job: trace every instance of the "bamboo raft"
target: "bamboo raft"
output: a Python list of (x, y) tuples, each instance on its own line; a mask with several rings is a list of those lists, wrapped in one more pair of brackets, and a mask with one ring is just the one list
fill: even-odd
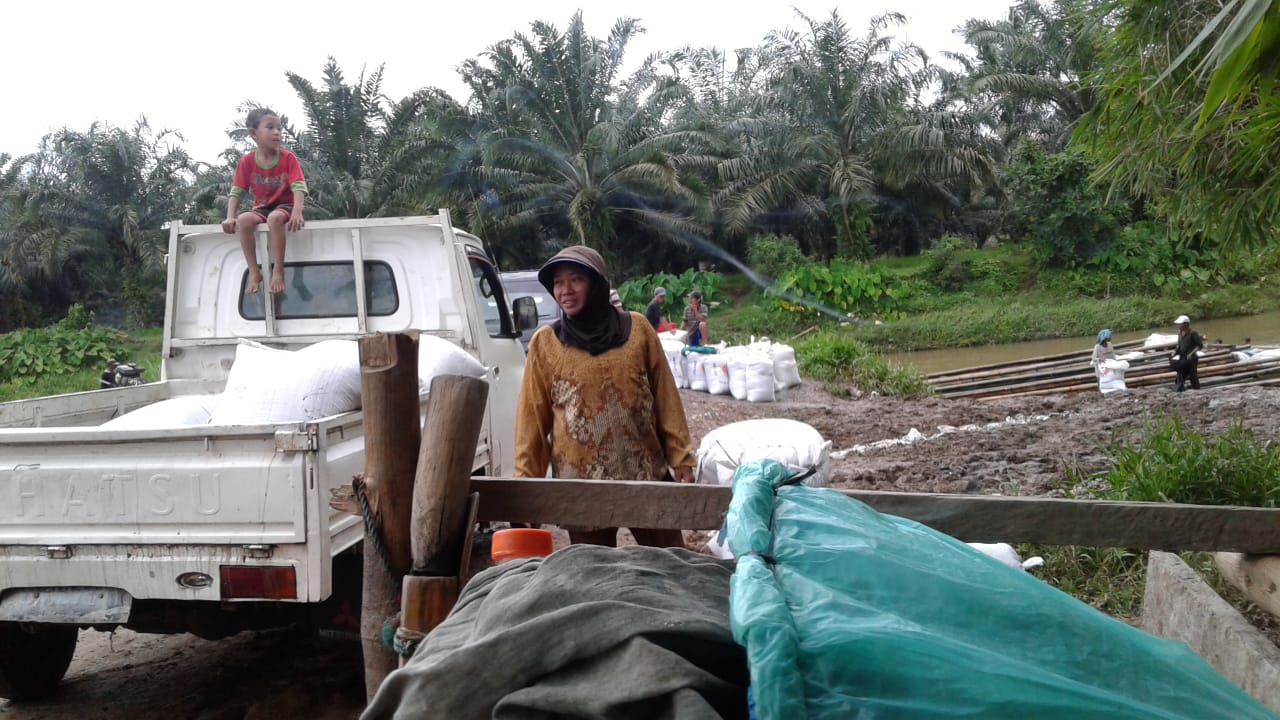
[[(927, 378), (935, 393), (943, 398), (974, 399), (1007, 398), (1099, 390), (1098, 379), (1090, 363), (1092, 351), (1086, 350), (983, 365), (930, 374)], [(1207, 344), (1198, 364), (1201, 388), (1235, 385), (1280, 385), (1280, 358), (1251, 361), (1235, 361), (1231, 353), (1250, 349), (1249, 345)], [(1131, 364), (1124, 376), (1125, 386), (1132, 388), (1175, 383), (1175, 375), (1167, 363), (1174, 343), (1145, 346), (1146, 339), (1114, 344), (1118, 356), (1139, 352), (1138, 357), (1124, 357)]]

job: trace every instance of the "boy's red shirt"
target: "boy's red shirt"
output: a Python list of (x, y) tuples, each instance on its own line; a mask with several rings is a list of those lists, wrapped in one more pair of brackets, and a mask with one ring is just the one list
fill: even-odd
[(306, 184), (298, 159), (292, 152), (281, 148), (277, 159), (273, 166), (266, 168), (260, 166), (256, 159), (256, 151), (247, 153), (238, 163), (233, 180), (231, 194), (238, 197), (243, 196), (246, 192), (252, 195), (254, 207), (259, 207), (291, 203), (293, 190), (307, 191)]

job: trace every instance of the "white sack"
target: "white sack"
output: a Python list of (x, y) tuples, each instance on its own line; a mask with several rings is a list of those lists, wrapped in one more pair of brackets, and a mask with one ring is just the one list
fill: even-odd
[(706, 392), (708, 388), (706, 376), (706, 364), (705, 359), (707, 356), (700, 353), (688, 353), (686, 357), (687, 367), (687, 371), (689, 378), (689, 388), (692, 390)]
[(746, 399), (750, 402), (775, 402), (775, 382), (773, 362), (769, 355), (755, 351), (749, 355), (746, 364)]
[(707, 392), (713, 395), (726, 395), (730, 393), (728, 359), (723, 355), (717, 354), (706, 356), (704, 366), (707, 388)]
[(246, 343), (240, 343), (221, 399), (211, 415), (209, 422), (216, 425), (245, 425), (312, 420), (359, 408), (359, 354), (357, 342), (349, 340), (327, 340), (295, 352), (271, 349)]
[(1100, 393), (1106, 395), (1127, 390), (1124, 379), (1125, 372), (1131, 365), (1125, 360), (1106, 359), (1100, 363), (1096, 371), (1099, 382)]
[(810, 425), (789, 419), (771, 418), (742, 421), (717, 428), (704, 437), (698, 449), (695, 476), (697, 483), (731, 485), (734, 471), (741, 464), (766, 458), (776, 460), (795, 472), (816, 468), (816, 473), (805, 480), (805, 485), (823, 487), (829, 484), (830, 472), (829, 456), (831, 445)]
[(418, 362), (420, 390), (429, 391), (431, 382), (437, 375), (459, 375), (480, 378), (485, 375), (486, 369), (476, 358), (456, 344), (440, 337), (424, 333), (419, 336), (418, 349)]
[(728, 366), (729, 388), (731, 396), (738, 400), (747, 400), (747, 358), (743, 352), (737, 352), (729, 355)]
[(794, 349), (790, 346), (776, 342), (772, 347), (771, 354), (773, 362), (776, 389), (783, 390), (800, 385), (801, 379)]
[(220, 395), (191, 395), (171, 398), (142, 407), (103, 423), (100, 427), (116, 429), (162, 429), (195, 425), (203, 425), (208, 423), (219, 401)]

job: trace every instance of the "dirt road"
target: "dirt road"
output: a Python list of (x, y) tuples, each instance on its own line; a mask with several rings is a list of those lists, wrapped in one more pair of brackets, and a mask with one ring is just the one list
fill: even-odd
[[(1218, 434), (1235, 418), (1266, 438), (1280, 437), (1280, 388), (1226, 388), (1176, 394), (1165, 388), (1138, 389), (1123, 397), (1104, 398), (1092, 393), (1042, 398), (970, 402), (939, 400), (903, 401), (885, 398), (841, 399), (807, 383), (774, 404), (754, 404), (683, 390), (686, 410), (695, 441), (712, 429), (737, 420), (760, 417), (787, 417), (809, 423), (834, 443), (833, 483), (840, 487), (909, 491), (1038, 495), (1054, 492), (1067, 462), (1091, 469), (1104, 467), (1102, 450), (1114, 435), (1134, 436), (1155, 412), (1180, 416), (1188, 427)], [(0, 720), (216, 720), (314, 718), (324, 720), (356, 717), (363, 703), (360, 654), (357, 642), (300, 638), (288, 632), (245, 634), (214, 643), (187, 636), (147, 636), (124, 631), (111, 635), (84, 630), (71, 670), (59, 695), (47, 701), (16, 706), (0, 699)], [(914, 430), (923, 438), (914, 442), (866, 448), (876, 442), (903, 438)]]

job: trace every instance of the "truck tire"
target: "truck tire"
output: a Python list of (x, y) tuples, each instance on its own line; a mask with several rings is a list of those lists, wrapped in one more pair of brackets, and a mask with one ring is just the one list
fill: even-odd
[(45, 697), (53, 693), (69, 667), (78, 640), (78, 627), (74, 625), (39, 623), (0, 622), (0, 697), (16, 700), (32, 700)]

